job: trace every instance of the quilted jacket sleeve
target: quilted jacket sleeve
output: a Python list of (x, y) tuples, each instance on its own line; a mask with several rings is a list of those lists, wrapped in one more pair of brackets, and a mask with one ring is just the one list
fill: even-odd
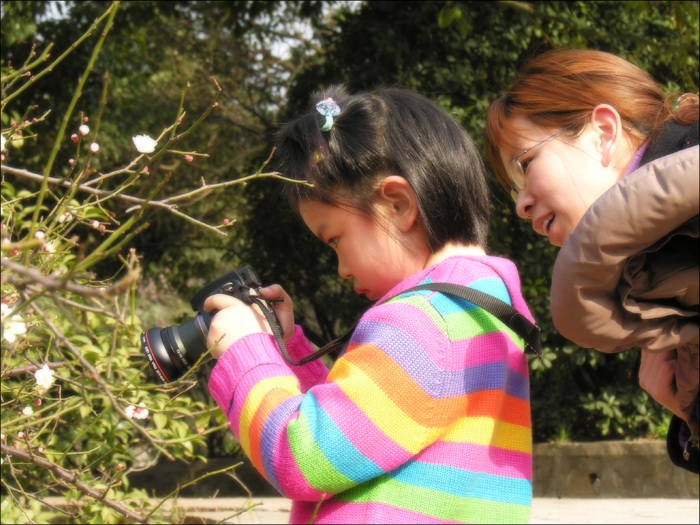
[[(581, 346), (605, 352), (616, 352), (638, 346), (650, 351), (665, 351), (698, 341), (698, 215), (700, 198), (699, 169), (699, 147), (694, 146), (644, 165), (607, 191), (593, 204), (559, 252), (553, 271), (551, 294), (551, 309), (555, 326), (562, 335)], [(689, 317), (695, 317), (694, 322), (688, 322)]]

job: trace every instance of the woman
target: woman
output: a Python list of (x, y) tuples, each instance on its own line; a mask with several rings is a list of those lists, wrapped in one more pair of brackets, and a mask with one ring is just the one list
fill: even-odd
[(698, 95), (666, 98), (659, 83), (635, 65), (612, 54), (591, 50), (552, 50), (529, 60), (509, 91), (490, 106), (487, 122), (486, 155), (499, 181), (513, 195), (519, 217), (532, 222), (533, 229), (561, 248), (554, 266), (551, 293), (552, 318), (558, 331), (576, 344), (608, 353), (641, 347), (640, 385), (673, 414), (667, 442), (672, 462), (698, 474)]

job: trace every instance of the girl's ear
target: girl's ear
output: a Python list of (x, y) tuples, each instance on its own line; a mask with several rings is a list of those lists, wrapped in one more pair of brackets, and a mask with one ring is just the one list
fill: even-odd
[(603, 165), (606, 167), (614, 163), (618, 150), (624, 143), (624, 135), (621, 117), (615, 108), (607, 104), (600, 104), (594, 108), (590, 118), (590, 123), (596, 135), (596, 145), (601, 155)]
[(418, 208), (416, 198), (413, 189), (405, 178), (395, 175), (391, 175), (386, 177), (381, 181), (378, 194), (379, 199), (388, 219), (402, 232), (408, 232), (415, 225), (418, 214)]

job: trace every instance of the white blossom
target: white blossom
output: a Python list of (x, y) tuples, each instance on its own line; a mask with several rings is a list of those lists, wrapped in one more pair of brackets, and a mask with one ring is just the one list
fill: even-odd
[(79, 133), (84, 136), (85, 136), (90, 133), (90, 127), (84, 124), (78, 128)]
[(92, 153), (96, 153), (99, 151), (100, 147), (98, 143), (91, 143), (89, 147), (89, 148)]
[(1, 315), (2, 321), (2, 335), (5, 340), (12, 344), (17, 340), (18, 336), (22, 335), (26, 333), (26, 326), (20, 314), (12, 315), (12, 308), (6, 304), (2, 302), (2, 311)]
[(6, 139), (4, 135), (0, 135), (1, 139), (1, 144), (0, 151), (5, 151), (6, 149)]
[(22, 409), (22, 414), (25, 416), (29, 416), (33, 414), (33, 409), (29, 406), (27, 406)]
[(138, 135), (131, 138), (136, 148), (139, 153), (149, 154), (154, 152), (158, 142), (147, 135)]
[(139, 406), (130, 405), (125, 409), (125, 413), (129, 419), (146, 419), (149, 415), (149, 411), (144, 403), (139, 403)]
[(44, 364), (42, 368), (38, 369), (34, 374), (38, 386), (46, 390), (48, 390), (52, 386), (55, 381), (54, 372), (49, 368), (47, 364)]

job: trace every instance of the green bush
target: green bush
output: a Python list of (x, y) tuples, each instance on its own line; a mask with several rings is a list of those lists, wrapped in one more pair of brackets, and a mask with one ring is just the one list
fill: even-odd
[[(165, 127), (152, 149), (133, 143), (133, 159), (118, 166), (102, 161), (99, 141), (108, 89), (106, 79), (100, 105), (94, 112), (79, 111), (82, 91), (110, 29), (119, 4), (115, 2), (96, 20), (88, 32), (63, 54), (51, 59), (48, 52), (32, 53), (22, 66), (2, 64), (2, 395), (2, 522), (120, 523), (126, 520), (147, 523), (171, 523), (182, 518), (142, 491), (130, 489), (129, 475), (163, 460), (207, 461), (207, 437), (228, 425), (217, 407), (201, 392), (196, 369), (171, 385), (156, 384), (148, 372), (146, 361), (140, 350), (140, 335), (145, 321), (163, 320), (138, 301), (146, 291), (140, 278), (139, 254), (124, 246), (146, 226), (144, 211), (154, 207), (196, 224), (198, 220), (173, 206), (173, 197), (163, 197), (170, 177), (149, 180), (149, 166), (160, 157), (180, 159), (183, 170), (202, 153), (178, 150), (174, 147), (217, 107), (218, 88), (213, 91), (210, 109), (195, 119), (185, 118), (185, 88), (175, 122)], [(36, 80), (58, 69), (66, 55), (92, 41), (91, 57), (58, 129), (48, 129), (45, 122), (46, 108), (15, 108), (19, 94), (36, 86)], [(13, 167), (13, 152), (39, 145), (51, 155), (24, 155), (36, 161)], [(46, 506), (46, 497), (64, 496), (68, 506)], [(107, 277), (100, 275), (99, 267), (107, 262), (117, 271)], [(226, 225), (199, 224), (202, 228), (221, 234)], [(72, 152), (68, 163), (57, 162), (59, 150)], [(190, 189), (191, 196), (207, 188)]]

